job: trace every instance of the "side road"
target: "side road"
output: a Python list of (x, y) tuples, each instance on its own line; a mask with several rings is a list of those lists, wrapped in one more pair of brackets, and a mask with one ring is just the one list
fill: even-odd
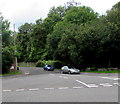
[[(41, 75), (51, 73), (52, 74), (57, 73), (61, 73), (61, 70), (48, 71), (44, 71), (43, 68), (35, 67), (20, 67), (19, 70), (20, 68), (19, 72), (20, 70), (21, 74), (13, 75), (7, 75), (3, 76), (1, 75), (0, 77), (6, 78), (10, 78), (21, 77), (27, 76), (30, 75), (28, 76), (33, 75)], [(81, 72), (82, 75), (87, 75), (92, 76), (90, 75), (94, 76), (93, 75), (95, 76), (100, 75), (98, 76), (102, 75), (111, 76), (116, 76), (120, 77), (120, 75), (117, 73), (100, 73), (86, 72)]]

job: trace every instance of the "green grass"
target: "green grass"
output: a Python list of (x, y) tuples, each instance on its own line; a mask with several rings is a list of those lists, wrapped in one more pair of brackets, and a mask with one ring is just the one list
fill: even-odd
[[(95, 73), (120, 73), (120, 69), (119, 71), (82, 71), (80, 72), (84, 72)], [(54, 69), (57, 70), (62, 70), (60, 69)]]
[(13, 75), (17, 75), (22, 73), (19, 71), (14, 71), (16, 72), (11, 72), (3, 74), (0, 74), (0, 76), (4, 76)]
[(120, 71), (82, 71), (80, 72), (84, 72), (97, 73), (120, 73)]

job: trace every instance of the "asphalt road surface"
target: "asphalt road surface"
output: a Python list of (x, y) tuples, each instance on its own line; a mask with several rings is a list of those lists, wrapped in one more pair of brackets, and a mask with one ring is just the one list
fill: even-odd
[(21, 75), (10, 76), (4, 77), (2, 79), (2, 101), (5, 102), (118, 102), (118, 89), (120, 85), (119, 86), (118, 80), (119, 82), (118, 74), (103, 74), (91, 73), (71, 74), (72, 75), (66, 74), (61, 74), (60, 71), (45, 71), (41, 68), (37, 68), (33, 67), (30, 68), (26, 67), (22, 67), (19, 69), (23, 72), (22, 73)]

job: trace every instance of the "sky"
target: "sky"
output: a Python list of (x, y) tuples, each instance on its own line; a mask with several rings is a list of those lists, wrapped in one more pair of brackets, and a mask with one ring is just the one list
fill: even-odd
[[(30, 23), (34, 23), (37, 19), (41, 18), (44, 19), (46, 18), (49, 11), (51, 7), (56, 6), (54, 7), (62, 6), (66, 3), (70, 1), (73, 1), (71, 0), (0, 0), (0, 12), (1, 12), (3, 17), (9, 21), (11, 23), (10, 28), (12, 31), (14, 23), (16, 27), (15, 31), (18, 31), (18, 27), (25, 23), (26, 22)], [(113, 5), (114, 5), (118, 2), (120, 1), (118, 0), (73, 0), (80, 3), (81, 3), (82, 6), (87, 6), (91, 7), (94, 11), (99, 13), (100, 15), (105, 14), (106, 11), (111, 9)]]

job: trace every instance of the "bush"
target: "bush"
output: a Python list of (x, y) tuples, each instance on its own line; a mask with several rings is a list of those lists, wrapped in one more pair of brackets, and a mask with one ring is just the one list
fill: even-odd
[(36, 63), (36, 67), (42, 67), (47, 64), (48, 64), (56, 68), (61, 68), (62, 66), (62, 62), (61, 62), (57, 60), (50, 60), (46, 61), (44, 60), (40, 60)]
[(44, 66), (44, 62), (41, 60), (40, 60), (36, 63), (36, 67), (43, 67)]
[(2, 73), (5, 74), (3, 73), (8, 73), (11, 66), (12, 63), (13, 65), (13, 60), (14, 58), (12, 54), (10, 53), (12, 53), (10, 48), (8, 47), (4, 48), (2, 50)]

